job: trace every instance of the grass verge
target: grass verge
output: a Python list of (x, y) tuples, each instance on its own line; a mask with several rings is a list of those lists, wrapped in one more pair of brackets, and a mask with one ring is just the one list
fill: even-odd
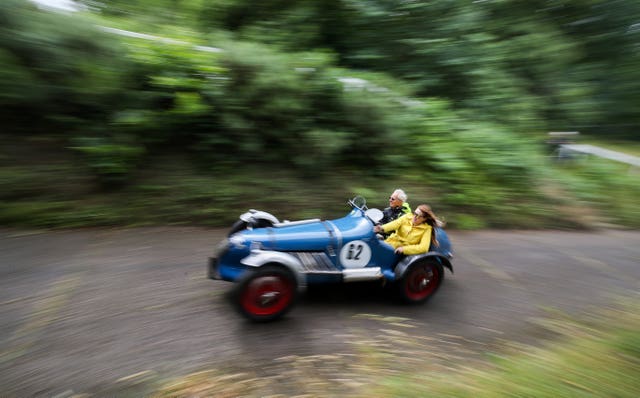
[(581, 229), (599, 225), (640, 228), (640, 171), (627, 165), (594, 158), (582, 158), (560, 164), (539, 164), (542, 177), (530, 191), (520, 192), (507, 182), (495, 183), (490, 187), (476, 181), (472, 184), (443, 180), (436, 183), (421, 176), (373, 177), (360, 170), (337, 170), (320, 178), (303, 177), (297, 170), (249, 165), (238, 168), (207, 170), (187, 158), (174, 155), (155, 158), (145, 167), (132, 173), (122, 186), (102, 187), (90, 172), (64, 151), (52, 152), (48, 146), (38, 152), (28, 144), (0, 156), (0, 225), (33, 228), (70, 228), (102, 226), (177, 225), (197, 225), (224, 227), (231, 225), (241, 213), (251, 208), (269, 211), (281, 219), (338, 218), (348, 211), (346, 200), (357, 194), (366, 197), (370, 207), (386, 207), (389, 193), (399, 187), (405, 189), (413, 206), (428, 202), (439, 216), (446, 219), (449, 227), (456, 229), (507, 228), (546, 229)]
[(361, 339), (354, 343), (356, 354), (280, 358), (274, 362), (274, 368), (266, 371), (271, 376), (254, 372), (229, 372), (212, 370), (193, 374), (167, 383), (151, 395), (157, 398), (180, 397), (277, 397), (294, 396), (315, 397), (338, 396), (367, 397), (554, 397), (608, 397), (635, 398), (640, 394), (640, 314), (637, 301), (578, 321), (557, 316), (540, 323), (554, 336), (553, 340), (540, 347), (508, 345), (503, 352), (491, 354), (465, 351), (464, 346), (452, 336), (427, 340), (414, 338), (402, 320), (377, 320), (384, 323), (380, 335), (373, 339), (364, 331)]
[(591, 157), (582, 157), (555, 167), (555, 179), (568, 191), (575, 197), (576, 201), (586, 205), (601, 213), (611, 223), (632, 228), (640, 228), (640, 168), (617, 162)]

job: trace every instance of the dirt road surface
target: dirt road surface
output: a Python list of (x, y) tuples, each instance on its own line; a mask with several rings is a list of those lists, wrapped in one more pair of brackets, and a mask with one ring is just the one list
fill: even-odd
[(446, 279), (436, 296), (423, 306), (401, 306), (376, 285), (355, 285), (309, 292), (283, 321), (264, 325), (251, 324), (234, 313), (225, 299), (230, 283), (206, 279), (206, 259), (226, 231), (194, 228), (139, 228), (44, 232), (0, 229), (0, 395), (14, 397), (36, 396), (61, 397), (116, 394), (124, 391), (134, 396), (152, 383), (207, 369), (267, 369), (282, 358), (350, 353), (357, 342), (396, 335), (439, 336), (476, 353), (499, 348), (503, 341), (535, 342), (539, 332), (535, 320), (552, 310), (580, 315), (611, 304), (619, 296), (635, 295), (640, 289), (640, 231), (561, 232), (557, 231), (497, 231), (465, 232), (449, 231), (455, 250), (453, 275), (447, 272)]

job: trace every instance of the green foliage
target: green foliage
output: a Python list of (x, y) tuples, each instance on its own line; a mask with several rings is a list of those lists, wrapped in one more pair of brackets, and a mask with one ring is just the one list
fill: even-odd
[(203, 10), (202, 17), (211, 23), (207, 27), (231, 31), (238, 38), (276, 45), (287, 51), (314, 48), (329, 48), (337, 54), (344, 67), (383, 71), (410, 83), (420, 95), (451, 99), (457, 108), (473, 109), (475, 118), (506, 124), (519, 131), (562, 129), (598, 131), (598, 126), (612, 126), (634, 138), (631, 128), (638, 123), (636, 108), (639, 62), (637, 21), (640, 14), (638, 2), (618, 0), (569, 0), (554, 4), (544, 1), (501, 1), (468, 3), (460, 1), (421, 2), (353, 1), (265, 1), (259, 3), (243, 0), (228, 0), (208, 3)]
[(102, 186), (119, 185), (126, 181), (127, 177), (136, 166), (136, 164), (144, 153), (144, 148), (134, 142), (125, 138), (85, 137), (79, 137), (74, 140), (75, 146), (70, 148), (84, 155), (87, 164), (100, 181)]
[(544, 197), (538, 190), (541, 166), (545, 163), (539, 154), (539, 147), (529, 139), (509, 133), (499, 126), (470, 121), (450, 108), (447, 102), (427, 98), (422, 105), (415, 104), (412, 110), (413, 117), (406, 124), (410, 126), (404, 138), (405, 152), (411, 161), (412, 169), (424, 170), (416, 177), (433, 187), (438, 187), (440, 203), (453, 214), (449, 221), (457, 227), (470, 228), (489, 225), (500, 226), (508, 225), (514, 222), (510, 215), (518, 215), (518, 224), (539, 227), (548, 222), (547, 217), (541, 216), (540, 209), (544, 202)]
[(121, 58), (116, 56), (118, 44), (114, 39), (81, 20), (66, 16), (38, 11), (29, 1), (10, 0), (0, 5), (0, 21), (4, 21), (0, 30), (0, 58), (3, 62), (3, 71), (0, 75), (0, 112), (4, 132), (52, 134), (67, 133), (81, 124), (96, 124), (102, 122), (113, 106), (121, 88), (123, 64)]
[(556, 178), (575, 192), (578, 199), (590, 204), (597, 208), (611, 220), (620, 225), (636, 228), (640, 225), (640, 172), (637, 167), (591, 157), (583, 157), (567, 164), (559, 165)]
[[(633, 26), (638, 7), (623, 1), (610, 1), (611, 9), (590, 0), (567, 0), (559, 8), (544, 1), (444, 2), (328, 1), (269, 1), (221, 0), (210, 2), (87, 1), (90, 17), (44, 13), (27, 1), (11, 0), (0, 5), (0, 113), (2, 130), (9, 142), (24, 135), (49, 139), (52, 153), (62, 152), (82, 176), (80, 195), (108, 188), (115, 197), (124, 193), (145, 198), (146, 191), (137, 189), (156, 157), (187, 159), (206, 180), (215, 174), (233, 174), (237, 178), (220, 185), (224, 188), (254, 180), (246, 170), (269, 170), (266, 180), (280, 169), (290, 170), (293, 188), (303, 184), (338, 184), (344, 197), (356, 185), (388, 186), (390, 180), (411, 188), (449, 215), (449, 225), (464, 228), (491, 226), (548, 226), (570, 217), (559, 215), (556, 206), (568, 204), (573, 196), (560, 197), (543, 189), (548, 173), (535, 137), (552, 128), (596, 127), (610, 122), (612, 115), (628, 126), (637, 125), (637, 29)], [(628, 209), (636, 204), (622, 192), (636, 181), (630, 178), (615, 179), (615, 195), (608, 197), (600, 192), (609, 170), (596, 167), (595, 176), (568, 176), (581, 199), (606, 209), (608, 200), (627, 225), (637, 225), (638, 216)], [(176, 37), (180, 42), (119, 38), (96, 29), (90, 21)], [(44, 182), (8, 190), (7, 200), (48, 198), (54, 191)], [(181, 205), (168, 204), (157, 207), (169, 219), (180, 221), (163, 209), (173, 208), (192, 219)], [(202, 51), (194, 45), (208, 44), (225, 49), (220, 52)], [(170, 197), (171, 185), (162, 194)]]

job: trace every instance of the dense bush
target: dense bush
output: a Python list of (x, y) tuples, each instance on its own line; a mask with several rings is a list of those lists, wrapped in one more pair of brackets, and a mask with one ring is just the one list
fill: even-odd
[[(51, 187), (8, 188), (2, 201), (48, 200), (50, 194), (64, 202), (87, 195), (109, 192), (118, 200), (124, 194), (155, 201), (142, 186), (160, 159), (177, 159), (184, 172), (199, 175), (191, 181), (217, 181), (219, 189), (230, 192), (224, 204), (235, 203), (242, 194), (224, 184), (275, 177), (281, 169), (291, 173), (286, 179), (291, 186), (310, 184), (340, 190), (340, 198), (371, 185), (374, 199), (385, 197), (375, 189), (405, 185), (444, 209), (455, 209), (460, 226), (546, 225), (554, 215), (544, 185), (544, 166), (537, 143), (546, 126), (562, 121), (559, 127), (596, 123), (615, 108), (597, 106), (622, 97), (591, 95), (602, 89), (593, 79), (599, 72), (582, 49), (605, 51), (593, 34), (583, 44), (575, 32), (549, 19), (546, 11), (529, 20), (524, 12), (510, 13), (510, 2), (469, 6), (453, 1), (448, 6), (415, 2), (388, 3), (382, 2), (264, 2), (254, 8), (244, 0), (184, 3), (173, 16), (164, 12), (135, 19), (135, 11), (152, 6), (143, 0), (130, 2), (88, 3), (93, 11), (112, 16), (134, 15), (129, 24), (142, 19), (183, 34), (184, 44), (117, 37), (101, 31), (82, 17), (45, 13), (27, 1), (11, 0), (0, 4), (0, 109), (2, 138), (10, 144), (0, 156), (0, 165), (11, 168), (19, 159), (21, 173), (28, 176), (30, 160), (12, 153), (14, 145), (30, 147), (38, 140), (38, 156), (57, 157), (83, 186), (80, 190), (68, 187), (71, 196)], [(633, 105), (633, 82), (620, 95), (630, 102), (616, 109), (626, 122), (635, 123), (629, 110)], [(623, 70), (608, 80), (622, 87), (638, 59), (633, 53), (625, 61)], [(188, 42), (201, 44), (205, 37), (215, 38), (224, 51), (202, 51)], [(212, 34), (208, 37), (174, 27), (190, 19), (199, 19), (196, 27)], [(162, 185), (161, 193), (185, 205), (191, 201), (173, 197), (170, 185)], [(200, 199), (201, 195), (194, 185), (184, 189)], [(192, 203), (197, 209), (211, 205), (197, 199)], [(624, 21), (621, 15), (606, 14), (607, 18)], [(572, 20), (573, 8), (560, 19)], [(278, 182), (270, 181), (269, 192)], [(527, 10), (541, 7), (535, 2)]]

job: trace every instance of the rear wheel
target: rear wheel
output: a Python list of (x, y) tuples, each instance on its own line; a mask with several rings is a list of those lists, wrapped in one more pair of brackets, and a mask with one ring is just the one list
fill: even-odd
[(420, 303), (424, 302), (435, 293), (443, 281), (444, 275), (443, 267), (438, 263), (431, 261), (423, 261), (418, 263), (411, 265), (399, 282), (398, 287), (399, 294), (402, 300), (408, 303)]
[(273, 266), (263, 266), (250, 272), (238, 282), (232, 295), (235, 307), (242, 315), (255, 322), (266, 322), (278, 319), (291, 309), (297, 298), (297, 283), (294, 274), (283, 267)]

